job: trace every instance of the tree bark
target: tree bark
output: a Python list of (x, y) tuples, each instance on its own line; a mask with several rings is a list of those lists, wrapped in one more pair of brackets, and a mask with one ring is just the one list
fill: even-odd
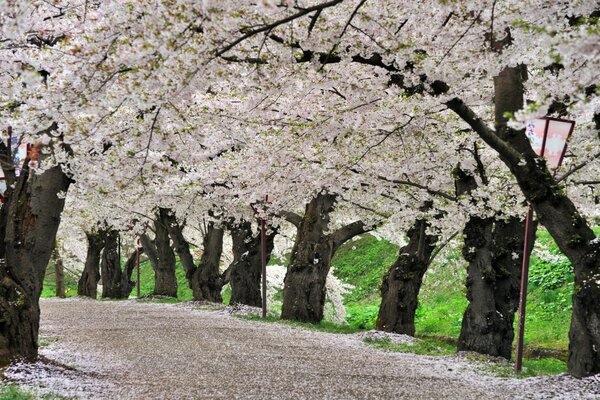
[[(464, 228), (465, 242), (463, 249), (463, 256), (469, 263), (467, 281), (467, 296), (469, 304), (463, 316), (462, 327), (458, 342), (458, 351), (474, 351), (484, 354), (510, 359), (512, 351), (514, 316), (519, 304), (519, 295), (524, 236), (524, 223), (518, 218), (511, 218), (507, 221), (472, 216)], [(531, 243), (535, 240), (532, 236)]]
[(55, 292), (56, 297), (62, 298), (66, 298), (65, 289), (64, 266), (58, 247), (55, 247), (53, 254), (54, 263), (55, 271), (55, 281), (56, 285)]
[(100, 279), (100, 256), (105, 243), (105, 231), (100, 231), (95, 233), (86, 233), (88, 247), (84, 269), (78, 283), (78, 295), (97, 299), (97, 285)]
[(131, 280), (131, 276), (135, 267), (136, 255), (135, 251), (130, 255), (122, 271), (119, 258), (118, 239), (119, 233), (113, 230), (109, 230), (106, 235), (105, 246), (103, 251), (101, 264), (102, 284), (102, 298), (127, 299), (130, 295), (136, 283)]
[(0, 364), (5, 364), (12, 358), (21, 357), (30, 359), (37, 356), (40, 311), (39, 301), (46, 269), (54, 246), (61, 213), (64, 206), (64, 198), (57, 196), (61, 192), (66, 193), (71, 182), (70, 178), (64, 174), (60, 166), (52, 167), (39, 175), (30, 173), (27, 160), (14, 189), (9, 189), (6, 194), (6, 201), (2, 208), (0, 223), (2, 239), (0, 243)]
[(283, 299), (281, 318), (313, 323), (317, 323), (322, 320), (326, 294), (326, 280), (331, 264), (331, 259), (339, 247), (349, 239), (368, 230), (360, 220), (341, 228), (328, 235), (326, 234), (330, 219), (330, 214), (334, 209), (336, 196), (322, 191), (307, 204), (304, 215), (299, 226), (288, 269), (284, 280)]
[(174, 252), (171, 246), (168, 228), (168, 219), (167, 210), (161, 208), (154, 222), (155, 230), (155, 240), (152, 242), (153, 246), (145, 241), (148, 246), (153, 247), (153, 256), (149, 258), (154, 270), (155, 283), (154, 294), (164, 296), (177, 297), (176, 260)]
[(410, 335), (415, 336), (415, 314), (418, 304), (418, 296), (424, 275), (430, 265), (431, 257), (438, 239), (437, 235), (430, 235), (426, 233), (428, 223), (422, 219), (418, 219), (408, 233), (409, 242), (399, 250), (399, 254), (397, 260), (390, 268), (384, 277), (381, 289), (381, 302), (376, 325), (376, 329), (384, 331)]
[(224, 231), (211, 222), (208, 226), (203, 242), (203, 251), (199, 266), (194, 272), (191, 281), (191, 286), (195, 300), (202, 300), (219, 303), (222, 302), (221, 292), (223, 285), (220, 272), (220, 261), (223, 248), (223, 241)]
[[(231, 297), (230, 304), (244, 304), (256, 307), (262, 307), (261, 284), (262, 269), (261, 248), (261, 240), (260, 233), (253, 235), (251, 223), (247, 221), (243, 221), (239, 224), (229, 226), (232, 237), (233, 245), (233, 261), (230, 267), (230, 271)], [(276, 233), (273, 229), (267, 236), (267, 263), (269, 259), (274, 246), (274, 240)]]
[[(600, 283), (597, 277), (600, 272), (600, 243), (589, 225), (577, 210), (572, 201), (568, 198), (544, 163), (535, 154), (527, 140), (524, 130), (513, 130), (505, 124), (497, 124), (495, 131), (491, 129), (460, 99), (454, 98), (445, 104), (469, 124), (488, 145), (496, 150), (517, 181), (521, 190), (534, 209), (540, 221), (548, 230), (561, 250), (570, 260), (574, 270), (573, 314), (571, 319), (568, 367), (570, 374), (581, 377), (600, 373), (600, 304)], [(512, 73), (511, 79), (499, 80), (495, 86), (496, 98), (504, 97), (503, 86), (510, 84), (522, 86), (523, 75), (507, 69), (506, 74)]]

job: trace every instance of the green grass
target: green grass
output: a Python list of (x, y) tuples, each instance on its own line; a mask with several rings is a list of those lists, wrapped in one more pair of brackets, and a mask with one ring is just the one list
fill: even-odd
[(545, 375), (554, 375), (566, 372), (567, 368), (566, 362), (552, 358), (545, 358), (541, 359), (524, 359), (522, 371), (518, 372), (514, 371), (514, 363), (506, 361), (488, 361), (480, 363), (477, 368), (481, 372), (499, 377), (508, 378), (524, 378)]
[(269, 316), (264, 319), (262, 317), (254, 315), (239, 316), (239, 318), (247, 320), (258, 321), (268, 323), (276, 323), (303, 329), (332, 333), (349, 334), (360, 331), (348, 325), (341, 325), (325, 321), (322, 321), (318, 324), (305, 323), (297, 321), (282, 320), (276, 317)]
[(6, 386), (0, 387), (0, 400), (32, 400), (36, 399), (49, 400), (70, 400), (74, 398), (69, 397), (65, 397), (58, 394), (52, 393), (41, 396), (41, 397), (36, 395), (32, 392), (21, 388), (16, 385), (10, 384)]
[[(46, 272), (45, 278), (43, 284), (43, 288), (41, 296), (45, 298), (52, 297), (56, 297), (56, 280), (54, 270), (54, 265), (52, 261), (48, 266)], [(73, 276), (72, 274), (65, 270), (64, 272), (65, 284), (65, 293), (66, 297), (71, 297), (77, 295), (77, 291), (78, 277)]]
[(332, 261), (332, 265), (335, 275), (343, 281), (352, 284), (354, 288), (345, 298), (346, 303), (351, 304), (367, 304), (379, 297), (379, 288), (383, 274), (391, 264), (395, 261), (398, 247), (385, 240), (380, 240), (369, 234), (360, 236), (358, 240), (348, 242), (337, 251)]
[(371, 338), (365, 338), (364, 342), (376, 348), (382, 349), (387, 351), (409, 353), (421, 355), (425, 355), (444, 356), (456, 354), (456, 347), (434, 339), (419, 339), (412, 343), (396, 343), (386, 338), (381, 339)]
[(8, 385), (0, 389), (0, 399), (5, 400), (32, 400), (35, 398), (33, 394), (27, 391), (22, 390), (18, 386), (14, 385)]
[[(176, 275), (178, 287), (177, 300), (161, 299), (156, 299), (160, 302), (166, 302), (189, 301), (193, 299), (193, 295), (191, 290), (189, 287), (188, 282), (185, 276), (185, 272), (180, 262), (177, 260), (176, 267)], [(140, 292), (141, 296), (150, 295), (154, 292), (154, 272), (149, 261), (140, 262)], [(134, 281), (137, 279), (136, 275), (137, 271), (134, 270), (132, 278)], [(135, 295), (136, 291), (135, 287), (132, 293)]]

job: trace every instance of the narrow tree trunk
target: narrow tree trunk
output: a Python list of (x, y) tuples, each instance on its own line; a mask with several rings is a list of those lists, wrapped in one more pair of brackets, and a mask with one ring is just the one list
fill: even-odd
[(422, 283), (423, 277), (429, 266), (432, 254), (438, 237), (434, 235), (427, 235), (426, 230), (428, 225), (425, 220), (418, 219), (408, 233), (409, 242), (399, 250), (399, 255), (396, 261), (391, 267), (383, 279), (381, 290), (382, 299), (375, 328), (384, 331), (393, 332), (415, 336), (415, 314), (418, 304), (418, 296)]
[(221, 256), (223, 248), (223, 242), (224, 230), (210, 223), (203, 241), (204, 250), (201, 258), (199, 267), (194, 271), (191, 281), (191, 286), (195, 300), (204, 300), (218, 303), (222, 302), (221, 292), (223, 285), (219, 269)]
[(55, 247), (53, 255), (55, 271), (55, 280), (56, 286), (55, 293), (56, 297), (62, 298), (66, 298), (65, 291), (64, 266), (63, 261), (60, 255), (59, 251), (57, 247)]
[[(230, 267), (230, 271), (231, 297), (230, 304), (244, 304), (257, 307), (261, 307), (262, 303), (261, 288), (262, 263), (261, 254), (261, 240), (260, 233), (253, 235), (251, 223), (244, 221), (238, 225), (230, 226), (233, 244), (233, 261)], [(267, 237), (267, 263), (269, 259), (274, 246), (275, 231), (272, 231)]]
[(100, 257), (105, 241), (104, 237), (105, 232), (101, 231), (96, 233), (86, 233), (88, 247), (84, 269), (78, 283), (78, 295), (97, 299), (97, 285), (100, 278)]
[(154, 294), (159, 295), (173, 297), (177, 297), (176, 261), (175, 255), (170, 243), (168, 228), (168, 219), (167, 210), (163, 209), (159, 209), (158, 215), (154, 222), (155, 228), (155, 237), (154, 244), (156, 247), (156, 263), (150, 258), (154, 270), (155, 282)]
[(322, 320), (326, 294), (326, 278), (331, 265), (331, 258), (333, 254), (333, 243), (326, 234), (330, 220), (330, 213), (334, 210), (335, 196), (327, 193), (320, 193), (310, 201), (306, 207), (304, 216), (298, 230), (291, 256), (290, 264), (284, 280), (283, 299), (281, 319), (298, 320), (305, 322), (317, 323)]
[(30, 172), (26, 162), (15, 188), (7, 193), (7, 201), (2, 207), (0, 226), (4, 228), (1, 233), (3, 239), (0, 244), (0, 363), (5, 364), (13, 357), (33, 358), (37, 356), (39, 323), (40, 314), (39, 301), (46, 269), (54, 246), (61, 213), (64, 206), (64, 197), (58, 198), (58, 193), (67, 191), (71, 181), (58, 166), (49, 169), (39, 175)]

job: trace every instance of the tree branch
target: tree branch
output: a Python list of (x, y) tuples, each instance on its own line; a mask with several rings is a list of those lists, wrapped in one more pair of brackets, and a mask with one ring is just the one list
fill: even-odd
[(347, 241), (356, 236), (369, 231), (373, 230), (373, 227), (367, 227), (364, 222), (359, 220), (352, 223), (344, 226), (340, 228), (331, 234), (330, 233), (330, 238), (333, 244), (333, 254), (343, 244)]
[(501, 157), (505, 159), (510, 165), (515, 166), (519, 163), (521, 158), (519, 153), (506, 142), (499, 138), (493, 129), (489, 128), (479, 116), (459, 98), (454, 98), (445, 103), (445, 104), (470, 126), (487, 144), (499, 153)]
[(278, 216), (282, 218), (296, 226), (298, 228), (299, 228), (302, 222), (303, 218), (299, 215), (293, 212), (283, 210), (276, 214)]
[(343, 0), (334, 0), (324, 3), (315, 5), (301, 10), (297, 13), (269, 24), (250, 30), (232, 42), (215, 51), (215, 56), (220, 57), (243, 41), (260, 33), (269, 31), (277, 27), (302, 17), (315, 11), (321, 11), (327, 8), (340, 4)]

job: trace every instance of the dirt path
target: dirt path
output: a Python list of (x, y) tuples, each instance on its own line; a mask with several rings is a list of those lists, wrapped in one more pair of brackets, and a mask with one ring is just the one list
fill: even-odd
[(71, 366), (73, 370), (45, 364), (16, 364), (8, 372), (8, 376), (20, 383), (67, 396), (94, 399), (185, 399), (224, 398), (389, 399), (413, 399), (600, 398), (600, 377), (578, 380), (565, 376), (511, 380), (485, 376), (472, 371), (472, 366), (457, 357), (431, 357), (385, 352), (368, 347), (355, 336), (306, 331), (281, 325), (242, 320), (218, 312), (194, 311), (190, 307), (147, 303), (74, 300), (43, 300), (41, 334), (45, 343), (41, 353), (50, 359)]

